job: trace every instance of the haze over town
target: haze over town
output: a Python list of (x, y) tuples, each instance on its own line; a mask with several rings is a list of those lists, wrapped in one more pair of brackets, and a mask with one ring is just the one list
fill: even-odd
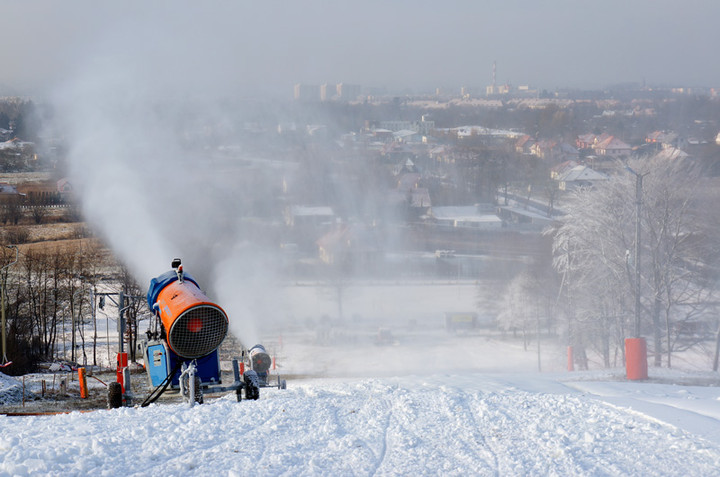
[(554, 0), (540, 3), (528, 0), (476, 2), (454, 1), (447, 3), (406, 1), (349, 3), (314, 0), (299, 2), (124, 2), (120, 5), (81, 0), (60, 3), (42, 0), (31, 3), (4, 1), (1, 24), (4, 43), (12, 46), (0, 52), (3, 71), (0, 83), (14, 94), (45, 94), (60, 83), (77, 79), (89, 66), (115, 67), (133, 78), (136, 87), (185, 95), (189, 93), (228, 97), (286, 96), (294, 83), (347, 83), (386, 88), (395, 93), (483, 87), (491, 82), (493, 62), (497, 62), (498, 83), (528, 84), (541, 90), (569, 88), (596, 89), (619, 83), (641, 83), (669, 87), (712, 87), (720, 84), (720, 69), (716, 61), (717, 30), (714, 21), (720, 13), (717, 2), (690, 0), (681, 5), (669, 0), (627, 2), (612, 0), (599, 3)]

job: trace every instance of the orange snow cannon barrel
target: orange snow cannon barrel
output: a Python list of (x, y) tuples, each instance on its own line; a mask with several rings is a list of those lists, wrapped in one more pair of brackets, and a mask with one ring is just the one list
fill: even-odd
[(200, 289), (198, 284), (190, 275), (183, 272), (182, 267), (178, 262), (176, 269), (152, 279), (147, 296), (148, 304), (160, 317), (165, 332), (167, 344), (174, 353), (183, 358), (192, 359), (203, 357), (216, 350), (227, 335), (228, 327), (228, 317), (222, 308), (209, 300)]

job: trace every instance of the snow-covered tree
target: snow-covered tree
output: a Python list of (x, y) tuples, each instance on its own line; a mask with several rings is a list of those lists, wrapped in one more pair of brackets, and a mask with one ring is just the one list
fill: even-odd
[[(566, 315), (571, 341), (582, 341), (583, 336), (592, 338), (593, 345), (600, 348), (607, 366), (612, 341), (622, 350), (621, 344), (634, 325), (635, 268), (636, 175), (628, 172), (614, 177), (605, 183), (575, 191), (566, 209), (569, 213), (564, 218), (554, 237), (554, 267), (564, 276), (563, 289), (564, 303), (571, 309)], [(677, 338), (688, 323), (698, 319), (711, 303), (712, 283), (706, 272), (709, 264), (715, 261), (708, 221), (700, 218), (695, 197), (699, 175), (689, 161), (675, 162), (657, 159), (646, 159), (632, 162), (632, 169), (643, 176), (641, 227), (641, 330), (652, 335), (651, 349), (657, 366), (661, 365), (663, 350), (667, 351), (669, 366), (673, 348), (678, 342)]]
[(536, 337), (536, 343), (538, 351), (538, 364), (540, 368), (540, 338), (544, 331), (549, 335), (556, 333), (554, 316), (557, 291), (556, 276), (553, 272), (549, 262), (538, 259), (512, 280), (507, 287), (504, 296), (503, 310), (498, 317), (498, 324), (500, 328), (515, 333), (519, 331), (522, 333), (524, 347), (526, 351), (533, 335)]

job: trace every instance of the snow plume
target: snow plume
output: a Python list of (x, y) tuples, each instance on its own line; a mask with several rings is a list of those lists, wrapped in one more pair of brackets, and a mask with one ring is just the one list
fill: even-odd
[(232, 55), (234, 41), (222, 41), (222, 33), (208, 37), (191, 8), (168, 17), (168, 12), (149, 5), (140, 16), (127, 15), (123, 18), (107, 14), (108, 24), (98, 28), (96, 43), (83, 46), (87, 51), (52, 96), (58, 122), (54, 126), (63, 132), (68, 149), (69, 174), (81, 199), (84, 216), (103, 237), (120, 260), (126, 264), (141, 286), (148, 284), (150, 279), (168, 270), (173, 257), (181, 257), (186, 268), (229, 315), (231, 322), (238, 318), (246, 324), (232, 328), (237, 333), (245, 332), (254, 340), (256, 335), (251, 324), (254, 314), (244, 292), (249, 291), (257, 302), (258, 295), (246, 282), (258, 283), (258, 276), (273, 267), (246, 260), (247, 256), (260, 256), (250, 247), (230, 248), (244, 239), (238, 204), (244, 194), (252, 194), (253, 190), (237, 190), (241, 172), (236, 168), (226, 172), (212, 162), (216, 151), (197, 146), (206, 119), (227, 124), (217, 106), (228, 90), (223, 83), (232, 81), (232, 72), (222, 66)]

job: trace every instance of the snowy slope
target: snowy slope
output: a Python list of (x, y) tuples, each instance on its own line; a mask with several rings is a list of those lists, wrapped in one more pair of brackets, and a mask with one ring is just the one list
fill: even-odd
[[(720, 437), (717, 432), (720, 406), (718, 389), (645, 383), (582, 381), (562, 383), (569, 375), (467, 373), (462, 375), (440, 374), (422, 377), (317, 379), (291, 382), (287, 391), (264, 389), (259, 400), (236, 403), (233, 396), (225, 396), (192, 408), (178, 403), (42, 417), (0, 417), (0, 475), (333, 475), (720, 475)], [(695, 420), (686, 426), (683, 418), (692, 415)]]

